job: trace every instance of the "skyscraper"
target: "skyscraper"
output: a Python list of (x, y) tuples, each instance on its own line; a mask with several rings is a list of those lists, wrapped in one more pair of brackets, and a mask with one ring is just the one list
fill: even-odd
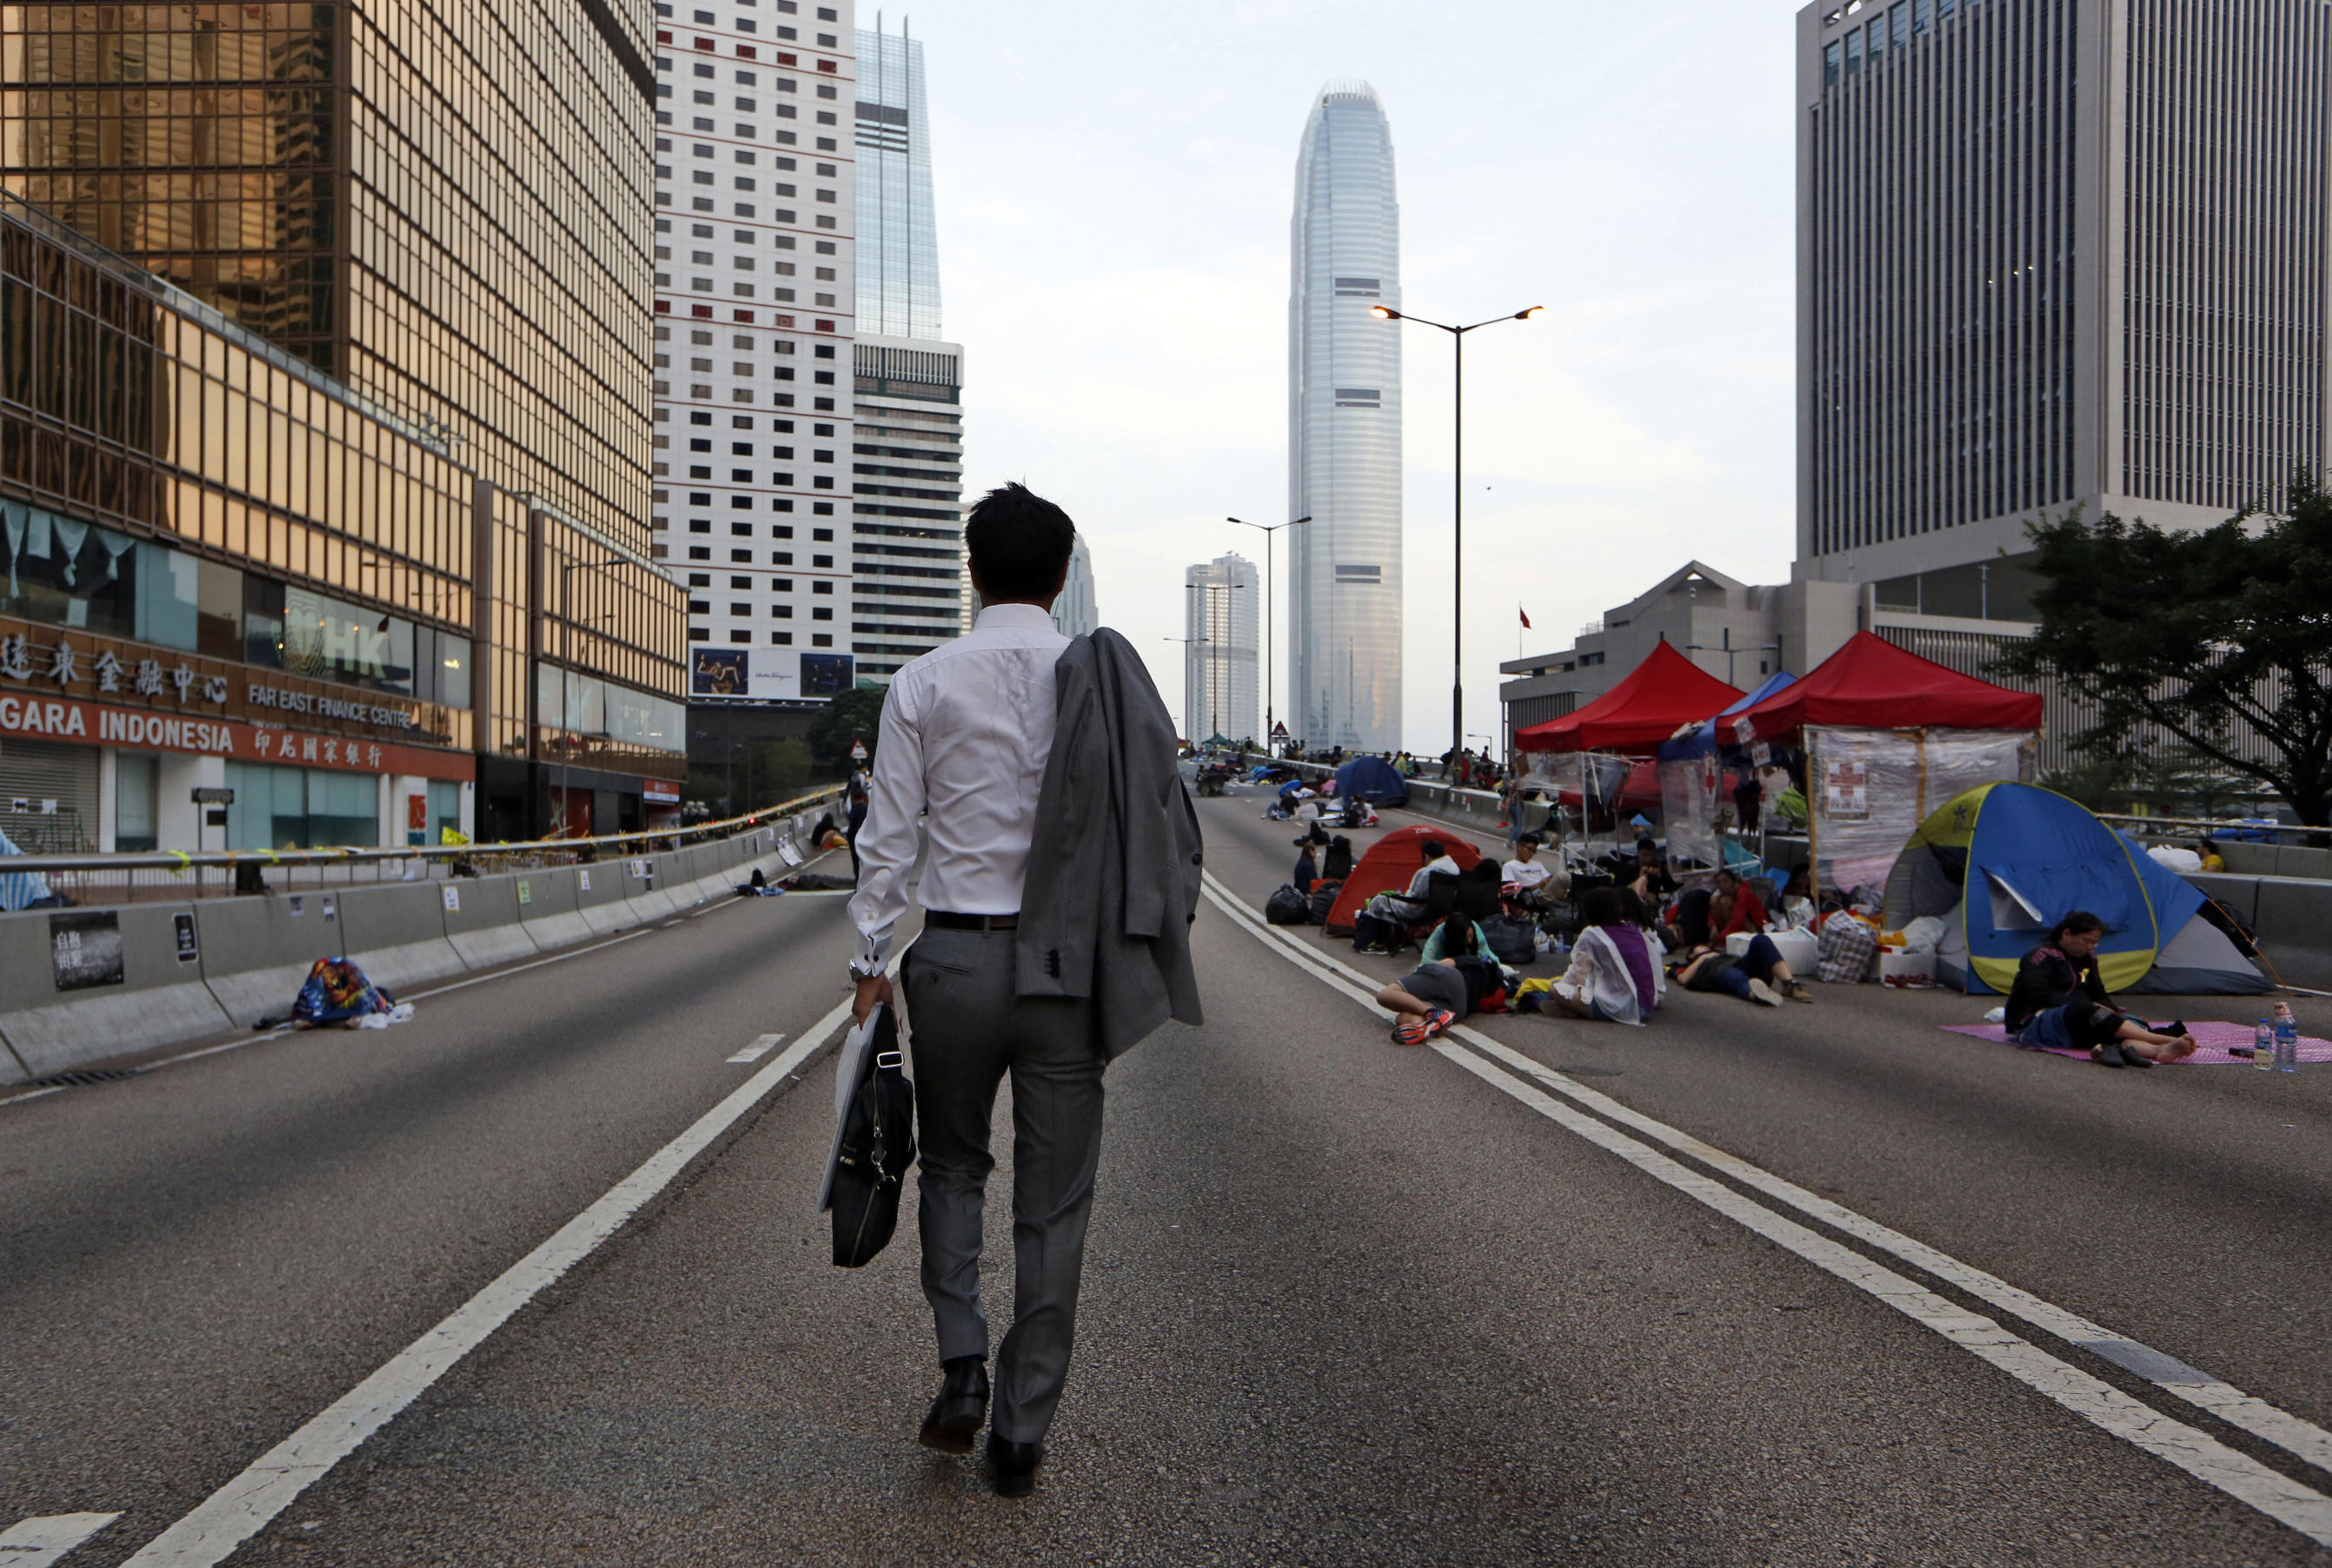
[(657, 552), (687, 589), (692, 698), (821, 701), (857, 683), (848, 611), (852, 569), (846, 520), (853, 408), (841, 376), (854, 369), (855, 183), (840, 122), (855, 89), (850, 7), (775, 0), (769, 16), (751, 0), (722, 0), (719, 11), (658, 2), (657, 14), (655, 263), (655, 527)]
[[(225, 836), (234, 846), (401, 842), (446, 827), (516, 839), (550, 825), (609, 832), (678, 808), (684, 653), (680, 590), (651, 561), (649, 531), (650, 24), (645, 0), (535, 0), (436, 11), (406, 0), (350, 0), (346, 5), (0, 5), (0, 486), (13, 555), (0, 633), (82, 678), (91, 714), (149, 743), (55, 746), (53, 778), (88, 804), (89, 842), (196, 844), (190, 789), (237, 790)], [(123, 706), (210, 718), (209, 726), (155, 725)], [(51, 744), (8, 738), (13, 759)]]
[(1314, 519), (1291, 542), (1290, 694), (1299, 736), (1309, 745), (1388, 751), (1400, 746), (1402, 553), (1400, 351), (1399, 324), (1370, 314), (1376, 304), (1400, 308), (1399, 216), (1389, 125), (1372, 89), (1363, 82), (1331, 83), (1315, 98), (1296, 167), (1289, 315), (1290, 516)]
[(1198, 742), (1219, 735), (1232, 741), (1261, 737), (1258, 674), (1259, 585), (1255, 565), (1235, 552), (1186, 569), (1185, 738)]
[(884, 31), (879, 12), (874, 28), (859, 30), (855, 131), (857, 200), (857, 430), (853, 450), (853, 648), (861, 682), (886, 683), (903, 664), (961, 634), (970, 605), (961, 540), (962, 348), (941, 339), (929, 136), (922, 42)]
[(1090, 633), (1100, 626), (1091, 551), (1081, 531), (1076, 535), (1063, 588), (1053, 607), (1053, 618), (1056, 628), (1066, 636), (1075, 636)]
[(1849, 6), (1828, 0), (1798, 12), (1799, 578), (1874, 584), (1878, 615), (2025, 622), (2031, 615), (2023, 521), (2077, 504), (2172, 527), (2212, 526), (2248, 502), (2274, 507), (2294, 464), (2332, 460), (2332, 397), (2327, 397), (2327, 183), (2332, 16), (2321, 0), (2198, 5), (2184, 0), (1909, 0)]
[(878, 11), (874, 28), (859, 30), (855, 118), (858, 196), (857, 313), (861, 331), (903, 338), (940, 338), (940, 294), (922, 43), (905, 34), (886, 33)]

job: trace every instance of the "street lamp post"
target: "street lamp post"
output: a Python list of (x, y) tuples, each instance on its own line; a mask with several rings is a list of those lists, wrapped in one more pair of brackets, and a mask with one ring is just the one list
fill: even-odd
[(1463, 341), (1465, 334), (1504, 320), (1526, 320), (1539, 313), (1544, 307), (1532, 307), (1514, 313), (1464, 326), (1456, 326), (1425, 320), (1382, 305), (1371, 308), (1372, 315), (1389, 321), (1410, 320), (1450, 333), (1455, 351), (1455, 412), (1453, 448), (1453, 629), (1452, 759), (1464, 751), (1462, 704), (1462, 414)]
[(1267, 757), (1274, 755), (1276, 731), (1275, 696), (1276, 678), (1272, 620), (1276, 598), (1273, 548), (1277, 531), (1312, 521), (1308, 515), (1276, 525), (1257, 524), (1232, 516), (1226, 520), (1236, 524), (1255, 528), (1266, 533), (1266, 625), (1264, 637), (1266, 673), (1266, 717), (1265, 749)]
[(576, 623), (569, 612), (569, 573), (578, 569), (597, 569), (625, 564), (624, 558), (612, 558), (604, 561), (571, 561), (561, 564), (559, 601), (562, 627), (560, 641), (560, 693), (561, 770), (559, 777), (559, 815), (562, 832), (567, 823), (567, 801), (572, 742), (568, 722), (569, 715), (569, 667), (571, 657), (570, 633)]

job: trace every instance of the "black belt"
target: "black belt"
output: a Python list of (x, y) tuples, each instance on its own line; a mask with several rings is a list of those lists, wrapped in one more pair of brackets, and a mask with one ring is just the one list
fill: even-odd
[(982, 932), (1008, 931), (1017, 929), (1019, 919), (1018, 913), (984, 915), (961, 913), (941, 911), (926, 911), (922, 919), (927, 927)]

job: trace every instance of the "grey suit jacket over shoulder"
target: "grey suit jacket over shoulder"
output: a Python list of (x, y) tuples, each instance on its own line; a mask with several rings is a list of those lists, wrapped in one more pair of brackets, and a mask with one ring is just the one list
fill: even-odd
[(1138, 654), (1120, 634), (1103, 628), (1072, 640), (1056, 664), (1057, 723), (1038, 802), (1016, 944), (1017, 989), (1022, 997), (1092, 998), (1099, 1046), (1113, 1059), (1171, 1017), (1193, 1025), (1203, 1021), (1190, 953), (1190, 930), (1200, 893), (1202, 846), (1195, 809), (1180, 776), (1173, 723)]

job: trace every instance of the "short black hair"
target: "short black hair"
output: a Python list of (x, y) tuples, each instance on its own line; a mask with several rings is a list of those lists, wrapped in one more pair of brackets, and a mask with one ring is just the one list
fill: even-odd
[(1610, 926), (1627, 923), (1627, 906), (1619, 889), (1603, 887), (1590, 891), (1582, 901), (1581, 913), (1583, 923), (1590, 926)]
[(972, 505), (965, 519), (964, 538), (972, 571), (977, 574), (983, 598), (992, 601), (1033, 600), (1053, 594), (1061, 583), (1075, 546), (1075, 525), (1062, 509), (1014, 481), (989, 492)]
[(1517, 846), (1526, 845), (1534, 847), (1543, 846), (1544, 840), (1538, 832), (1526, 832), (1516, 840)]
[(1420, 842), (1420, 851), (1428, 860), (1438, 858), (1447, 853), (1446, 847), (1440, 841), (1429, 838)]

